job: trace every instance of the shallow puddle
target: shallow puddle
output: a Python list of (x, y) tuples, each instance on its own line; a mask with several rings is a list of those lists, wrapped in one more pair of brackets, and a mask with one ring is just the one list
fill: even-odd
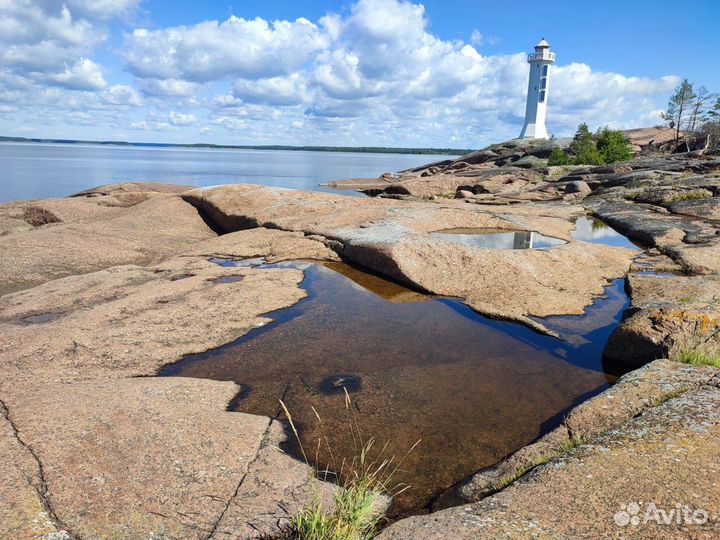
[(495, 249), (547, 249), (553, 246), (565, 244), (564, 240), (543, 235), (537, 232), (527, 231), (510, 231), (503, 229), (481, 229), (457, 228), (441, 230), (430, 233), (434, 237), (448, 241), (465, 245), (469, 247)]
[(637, 250), (642, 249), (632, 242), (626, 237), (613, 229), (598, 219), (588, 216), (580, 216), (575, 222), (575, 228), (570, 235), (573, 239), (587, 242), (607, 245), (617, 247), (623, 247)]
[(235, 276), (231, 275), (229, 276), (224, 276), (216, 278), (212, 280), (214, 283), (221, 284), (236, 283), (242, 281), (244, 278), (244, 276)]
[(43, 313), (24, 317), (22, 320), (27, 323), (35, 324), (44, 323), (52, 321), (56, 319), (62, 315), (61, 313)]
[[(280, 417), (279, 398), (285, 402), (298, 427), (308, 458), (336, 472), (357, 453), (345, 404), (345, 387), (352, 400), (352, 414), (364, 437), (375, 437), (377, 449), (388, 443), (385, 455), (402, 455), (419, 439), (423, 440), (407, 458), (395, 479), (413, 486), (396, 498), (394, 510), (397, 515), (421, 512), (433, 496), (480, 469), (491, 465), (556, 426), (569, 407), (607, 387), (616, 378), (604, 372), (601, 356), (606, 340), (628, 303), (620, 280), (610, 285), (608, 298), (598, 300), (584, 317), (558, 317), (542, 321), (561, 330), (564, 341), (540, 335), (521, 325), (483, 318), (458, 301), (426, 296), (344, 264), (296, 263), (262, 266), (270, 271), (279, 266), (292, 266), (306, 271), (302, 286), (310, 296), (292, 307), (272, 313), (273, 323), (255, 330), (231, 344), (203, 354), (191, 356), (165, 369), (163, 374), (240, 382), (244, 392), (232, 406), (237, 411)], [(324, 443), (316, 453), (319, 438), (328, 437), (332, 453)], [(583, 321), (583, 325), (563, 324), (565, 320)], [(323, 422), (318, 422), (313, 406)]]

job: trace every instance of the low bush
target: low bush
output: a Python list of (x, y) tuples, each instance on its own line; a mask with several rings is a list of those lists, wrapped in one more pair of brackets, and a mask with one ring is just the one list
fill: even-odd
[(581, 123), (578, 128), (573, 139), (566, 152), (559, 148), (555, 148), (548, 159), (548, 165), (554, 166), (571, 164), (578, 165), (600, 165), (629, 160), (632, 156), (629, 141), (621, 131), (604, 128), (592, 135), (586, 123)]

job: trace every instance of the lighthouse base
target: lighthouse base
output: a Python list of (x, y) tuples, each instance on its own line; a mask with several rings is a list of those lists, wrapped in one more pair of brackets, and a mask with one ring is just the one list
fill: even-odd
[(546, 128), (544, 124), (536, 124), (525, 124), (520, 134), (520, 138), (541, 139), (548, 139), (549, 137)]

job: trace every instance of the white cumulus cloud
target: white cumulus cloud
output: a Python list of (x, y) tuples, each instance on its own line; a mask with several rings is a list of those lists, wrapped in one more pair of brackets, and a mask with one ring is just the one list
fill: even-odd
[(104, 78), (100, 66), (89, 59), (85, 58), (80, 60), (72, 66), (66, 68), (62, 73), (52, 74), (48, 75), (47, 79), (53, 81), (59, 85), (69, 89), (82, 90), (98, 90), (106, 87), (107, 83)]
[(175, 126), (188, 126), (193, 124), (196, 122), (196, 118), (193, 114), (179, 113), (172, 110), (169, 115), (169, 123)]
[(306, 102), (310, 97), (308, 93), (308, 84), (305, 78), (298, 72), (285, 77), (275, 77), (255, 80), (239, 79), (233, 84), (233, 95), (244, 102), (249, 103), (282, 106), (296, 105)]
[(279, 21), (269, 22), (259, 18), (248, 20), (232, 16), (224, 22), (207, 21), (191, 26), (181, 26), (158, 30), (136, 29), (126, 39), (126, 61), (131, 72), (140, 78), (179, 79), (200, 82), (237, 77), (270, 77), (288, 74), (312, 60), (316, 52), (326, 46), (326, 35), (318, 26), (303, 18), (292, 21)]

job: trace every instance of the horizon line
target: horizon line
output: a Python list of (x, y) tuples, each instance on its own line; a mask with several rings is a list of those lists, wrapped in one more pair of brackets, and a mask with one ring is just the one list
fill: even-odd
[(372, 145), (354, 146), (312, 145), (289, 145), (277, 144), (255, 145), (243, 145), (208, 143), (168, 143), (115, 140), (95, 140), (34, 137), (6, 136), (0, 135), (0, 142), (17, 142), (63, 144), (83, 144), (129, 146), (150, 147), (176, 147), (199, 148), (235, 149), (306, 151), (349, 152), (368, 153), (433, 154), (461, 155), (477, 150), (467, 148), (413, 147), (371, 146)]

